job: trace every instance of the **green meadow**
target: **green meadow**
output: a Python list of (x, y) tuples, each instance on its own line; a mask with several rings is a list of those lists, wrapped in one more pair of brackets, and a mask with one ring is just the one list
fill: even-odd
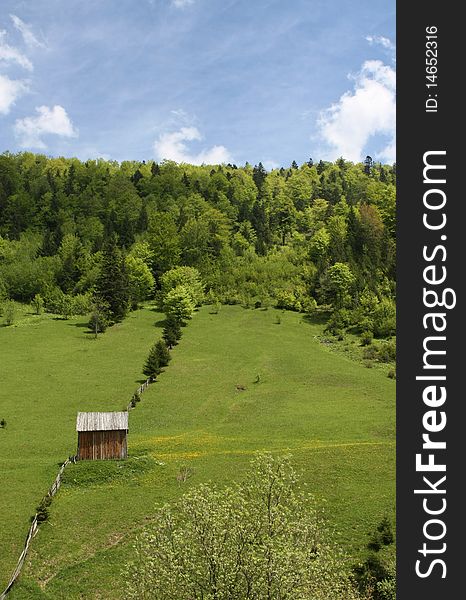
[[(200, 482), (214, 481), (221, 485), (241, 477), (257, 449), (291, 454), (304, 482), (315, 495), (342, 546), (356, 558), (369, 533), (385, 513), (394, 518), (395, 488), (395, 383), (382, 368), (369, 368), (341, 353), (332, 352), (318, 340), (323, 325), (306, 321), (299, 313), (223, 306), (216, 315), (205, 305), (183, 331), (181, 343), (173, 350), (170, 366), (147, 390), (129, 418), (129, 457), (126, 461), (83, 462), (67, 467), (62, 487), (52, 504), (49, 520), (42, 525), (32, 545), (23, 575), (11, 595), (11, 599), (107, 599), (124, 598), (122, 570), (131, 556), (136, 533), (150, 520), (155, 506), (173, 499)], [(33, 317), (16, 327), (0, 328), (1, 414), (8, 426), (0, 432), (0, 470), (2, 477), (0, 532), (0, 584), (5, 585), (20, 553), (31, 514), (54, 478), (59, 463), (76, 450), (75, 418), (78, 410), (122, 410), (142, 379), (141, 368), (151, 344), (160, 336), (163, 316), (146, 307), (136, 312), (95, 340), (83, 326), (82, 317), (67, 321)]]

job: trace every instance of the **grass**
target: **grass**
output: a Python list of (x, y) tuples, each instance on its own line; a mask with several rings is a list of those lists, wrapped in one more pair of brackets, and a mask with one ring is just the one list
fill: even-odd
[(56, 320), (47, 315), (36, 316), (28, 315), (25, 310), (15, 326), (0, 328), (0, 358), (2, 381), (0, 393), (0, 418), (6, 419), (7, 427), (0, 430), (0, 471), (2, 475), (2, 514), (0, 530), (0, 584), (5, 585), (21, 551), (31, 515), (55, 477), (59, 463), (76, 451), (75, 419), (78, 410), (120, 410), (128, 403), (141, 375), (140, 370), (150, 345), (159, 333), (152, 325), (158, 316), (150, 310), (142, 310), (132, 314), (127, 320), (96, 340), (86, 332), (82, 317), (68, 320)]
[[(217, 315), (204, 306), (189, 324), (167, 370), (142, 396), (142, 401), (130, 415), (129, 460), (78, 464), (67, 468), (63, 485), (50, 510), (50, 520), (44, 524), (34, 542), (24, 575), (12, 594), (12, 599), (38, 598), (124, 598), (121, 570), (131, 556), (135, 533), (150, 521), (155, 505), (172, 500), (193, 485), (210, 480), (223, 484), (241, 477), (255, 451), (290, 452), (308, 487), (313, 491), (342, 543), (353, 555), (365, 544), (367, 535), (387, 512), (393, 519), (395, 488), (395, 384), (382, 369), (369, 369), (339, 353), (329, 352), (317, 338), (323, 326), (305, 322), (299, 314), (223, 306)], [(77, 410), (117, 410), (130, 398), (149, 346), (158, 330), (153, 328), (154, 313), (144, 309), (94, 343), (72, 323), (44, 321), (37, 325), (0, 332), (11, 337), (6, 379), (11, 387), (5, 397), (10, 403), (6, 410), (7, 430), (0, 430), (0, 445), (8, 434), (9, 453), (21, 456), (6, 459), (12, 498), (2, 518), (1, 541), (14, 556), (2, 559), (1, 572), (14, 561), (27, 526), (27, 517), (53, 478), (57, 461), (75, 450), (74, 418)], [(11, 381), (19, 360), (27, 363), (32, 356), (39, 357), (18, 398)], [(54, 372), (58, 380), (65, 378), (66, 389), (52, 392), (46, 382)], [(193, 472), (184, 484), (176, 477), (185, 466)], [(36, 469), (39, 455), (42, 469)], [(21, 329), (23, 339), (15, 338)]]

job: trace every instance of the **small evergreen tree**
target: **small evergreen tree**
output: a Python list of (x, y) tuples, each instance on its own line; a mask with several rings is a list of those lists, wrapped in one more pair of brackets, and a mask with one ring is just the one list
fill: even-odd
[(159, 340), (155, 345), (155, 351), (158, 358), (160, 368), (161, 367), (166, 367), (171, 359), (170, 353), (166, 344), (164, 340)]
[(144, 365), (143, 370), (144, 375), (145, 375), (153, 380), (160, 374), (161, 370), (161, 366), (160, 366), (158, 354), (154, 345), (150, 350), (149, 354)]
[(178, 342), (182, 335), (180, 322), (173, 316), (169, 316), (166, 321), (166, 323), (163, 332), (162, 337), (168, 348), (173, 348)]
[(128, 311), (130, 296), (129, 282), (128, 275), (124, 258), (116, 243), (116, 236), (111, 235), (104, 246), (103, 252), (100, 275), (97, 282), (96, 293), (108, 306), (109, 317), (112, 322), (120, 322), (126, 315)]
[(144, 374), (154, 380), (162, 371), (162, 368), (167, 366), (171, 358), (166, 343), (162, 340), (158, 340), (152, 347), (146, 360), (143, 370)]
[(141, 398), (140, 394), (136, 391), (132, 396), (130, 404), (133, 409), (136, 405), (136, 404), (140, 402)]

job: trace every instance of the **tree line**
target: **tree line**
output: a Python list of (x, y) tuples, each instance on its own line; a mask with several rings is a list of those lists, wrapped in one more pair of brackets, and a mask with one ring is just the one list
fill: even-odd
[(0, 155), (0, 298), (33, 303), (37, 311), (46, 310), (66, 317), (75, 314), (100, 314), (94, 290), (104, 290), (111, 323), (122, 319), (129, 310), (160, 292), (164, 273), (181, 266), (196, 268), (205, 284), (205, 301), (280, 308), (310, 312), (318, 306), (330, 310), (329, 328), (334, 333), (351, 326), (367, 336), (386, 337), (395, 333), (395, 210), (396, 166), (383, 165), (368, 158), (364, 163), (312, 161), (267, 171), (262, 164), (198, 166), (170, 162), (122, 162), (49, 157), (26, 153)]

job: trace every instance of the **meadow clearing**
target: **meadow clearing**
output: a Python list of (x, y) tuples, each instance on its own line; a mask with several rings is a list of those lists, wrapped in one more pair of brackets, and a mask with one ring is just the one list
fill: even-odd
[[(211, 480), (222, 484), (241, 477), (256, 450), (290, 453), (308, 488), (315, 494), (341, 544), (355, 557), (366, 541), (367, 535), (385, 513), (394, 518), (395, 490), (395, 383), (382, 368), (366, 368), (363, 364), (330, 350), (315, 337), (322, 333), (322, 324), (309, 322), (300, 313), (222, 306), (217, 315), (204, 305), (185, 329), (180, 344), (173, 350), (170, 366), (142, 396), (142, 400), (130, 414), (127, 461), (82, 462), (67, 468), (62, 488), (52, 503), (49, 520), (42, 525), (34, 541), (23, 575), (11, 594), (12, 599), (124, 598), (122, 569), (131, 556), (135, 533), (150, 520), (155, 505), (174, 499), (192, 485)], [(83, 317), (57, 321), (47, 316), (28, 319), (26, 324), (0, 329), (2, 377), (1, 407), (8, 426), (0, 432), (0, 470), (2, 474), (2, 509), (0, 532), (0, 584), (4, 586), (19, 555), (31, 515), (53, 479), (59, 463), (76, 450), (75, 418), (78, 410), (122, 410), (143, 378), (141, 370), (150, 345), (162, 334), (163, 315), (148, 307), (135, 312), (96, 340), (85, 330)]]

